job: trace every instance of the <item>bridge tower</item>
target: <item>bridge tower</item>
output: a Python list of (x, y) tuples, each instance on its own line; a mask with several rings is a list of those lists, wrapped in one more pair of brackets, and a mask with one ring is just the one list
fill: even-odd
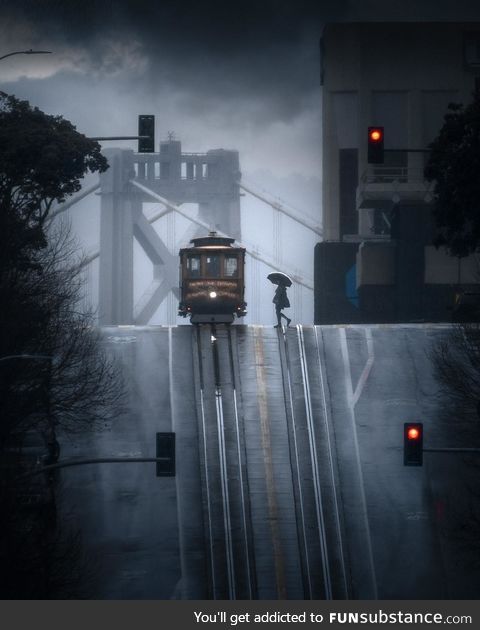
[[(238, 152), (221, 149), (211, 150), (206, 153), (182, 153), (180, 140), (170, 139), (161, 143), (159, 154), (136, 154), (132, 150), (108, 149), (104, 151), (111, 167), (100, 176), (101, 213), (99, 294), (99, 324), (146, 324), (159, 306), (171, 291), (178, 297), (178, 264), (176, 252), (172, 253), (159, 235), (143, 214), (142, 207), (143, 202), (158, 201), (160, 197), (177, 206), (186, 203), (198, 203), (200, 219), (214, 229), (240, 240), (241, 236), (239, 182), (241, 177)], [(136, 307), (133, 302), (133, 242), (134, 236), (153, 264), (153, 282)]]

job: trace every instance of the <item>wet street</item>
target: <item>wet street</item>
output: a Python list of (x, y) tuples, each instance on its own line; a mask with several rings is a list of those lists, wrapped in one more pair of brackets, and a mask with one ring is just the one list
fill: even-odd
[(444, 427), (438, 420), (441, 405), (428, 351), (448, 330), (443, 325), (301, 326), (289, 328), (284, 334), (268, 326), (201, 326), (103, 328), (104, 344), (121, 362), (128, 399), (127, 409), (102, 432), (64, 443), (61, 457), (155, 457), (155, 433), (173, 431), (176, 435), (176, 477), (156, 478), (154, 463), (137, 463), (88, 466), (60, 471), (65, 517), (81, 529), (83, 544), (96, 567), (93, 585), (97, 598), (214, 599), (431, 599), (455, 596), (455, 585), (466, 578), (446, 570), (453, 560), (441, 536), (443, 512), (437, 508), (460, 480), (446, 474), (457, 465), (449, 456), (425, 454), (424, 467), (403, 467), (403, 422), (422, 421), (425, 427), (425, 446), (445, 444)]

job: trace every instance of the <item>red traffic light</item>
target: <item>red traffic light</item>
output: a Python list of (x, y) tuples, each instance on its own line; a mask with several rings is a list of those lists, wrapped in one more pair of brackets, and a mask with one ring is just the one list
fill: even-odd
[(382, 140), (383, 136), (383, 129), (379, 128), (370, 128), (369, 133), (369, 138), (371, 142), (378, 142)]
[(367, 159), (370, 164), (384, 164), (384, 128), (381, 126), (372, 126), (368, 128), (368, 152)]
[(415, 427), (412, 427), (408, 429), (407, 436), (409, 440), (416, 440), (420, 438), (420, 433), (419, 429)]
[(421, 466), (423, 462), (423, 423), (404, 423), (404, 465), (409, 466)]

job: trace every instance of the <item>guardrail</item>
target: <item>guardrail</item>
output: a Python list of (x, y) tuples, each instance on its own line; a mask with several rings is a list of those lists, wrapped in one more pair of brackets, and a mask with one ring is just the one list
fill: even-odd
[(391, 166), (372, 166), (367, 169), (360, 178), (360, 182), (364, 184), (379, 183), (410, 183), (421, 184), (423, 188), (428, 189), (431, 184), (425, 180), (424, 175), (423, 168), (415, 167)]

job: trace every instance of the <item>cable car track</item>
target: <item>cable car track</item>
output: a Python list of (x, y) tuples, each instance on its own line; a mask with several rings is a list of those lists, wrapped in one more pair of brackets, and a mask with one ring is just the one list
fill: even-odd
[(200, 437), (203, 457), (202, 474), (204, 493), (204, 508), (211, 583), (211, 594), (213, 599), (253, 599), (255, 595), (255, 573), (252, 567), (253, 557), (250, 520), (247, 497), (248, 496), (242, 422), (236, 390), (237, 380), (231, 328), (212, 325), (199, 327), (195, 330), (196, 344), (196, 360), (199, 377)]
[[(336, 477), (333, 463), (335, 459), (328, 421), (328, 409), (317, 332), (312, 340), (315, 355), (307, 351), (303, 327), (299, 324), (294, 333), (279, 334), (280, 355), (282, 360), (285, 399), (291, 439), (291, 463), (296, 493), (296, 515), (299, 529), (302, 533), (299, 550), (305, 575), (305, 598), (320, 599), (347, 598), (348, 592), (339, 503), (336, 494)], [(317, 383), (312, 374), (318, 373), (320, 384), (321, 399), (313, 401), (312, 385), (315, 391)], [(292, 338), (295, 333), (296, 343), (292, 345)]]
[(323, 576), (324, 580), (325, 595), (325, 599), (332, 600), (332, 588), (325, 528), (325, 520), (320, 477), (313, 415), (307, 362), (305, 352), (305, 344), (302, 325), (297, 325), (297, 335), (303, 383), (309, 444), (311, 463), (313, 478), (318, 534), (321, 547)]
[[(209, 591), (211, 599), (254, 599), (267, 593), (285, 598), (324, 599), (347, 598), (349, 592), (340, 501), (336, 493), (337, 480), (335, 447), (328, 406), (328, 392), (323, 371), (320, 341), (316, 332), (299, 326), (275, 337), (256, 328), (253, 338), (228, 326), (211, 324), (196, 327), (193, 331), (197, 380), (197, 398), (206, 555), (209, 567)], [(255, 347), (256, 367), (254, 371), (239, 361), (237, 339), (239, 334)], [(249, 401), (248, 445), (245, 434), (242, 395)], [(265, 364), (280, 359), (274, 372), (265, 372)], [(271, 398), (270, 386), (276, 387), (280, 397)], [(252, 513), (256, 524), (262, 522), (260, 530), (253, 532)], [(283, 415), (283, 419), (271, 415), (275, 409)], [(242, 383), (248, 381), (247, 390), (242, 394)], [(255, 495), (250, 494), (249, 473)], [(286, 459), (278, 460), (278, 452), (283, 452)]]
[[(297, 534), (299, 538), (299, 545), (300, 559), (303, 570), (303, 575), (305, 598), (314, 599), (311, 576), (309, 548), (307, 537), (307, 528), (304, 503), (304, 494), (302, 490), (300, 459), (297, 436), (297, 426), (292, 388), (292, 380), (289, 365), (289, 352), (286, 337), (283, 337), (283, 350), (285, 359), (282, 363), (282, 368), (284, 380), (286, 384), (286, 404), (289, 410), (290, 422), (292, 438), (292, 445), (290, 459), (290, 463), (296, 491), (296, 510)], [(280, 348), (280, 354), (282, 358), (282, 348)], [(288, 366), (286, 370), (284, 366)]]
[(349, 589), (347, 575), (347, 564), (344, 549), (344, 539), (341, 520), (340, 503), (337, 492), (337, 476), (334, 464), (334, 453), (332, 444), (333, 438), (329, 423), (329, 410), (327, 402), (327, 395), (324, 371), (324, 363), (321, 358), (320, 342), (318, 336), (318, 326), (314, 327), (315, 346), (321, 394), (321, 405), (323, 412), (323, 424), (328, 452), (328, 465), (333, 498), (335, 528), (337, 539), (337, 548), (339, 555), (339, 567), (341, 575), (340, 580), (344, 599), (348, 597)]

